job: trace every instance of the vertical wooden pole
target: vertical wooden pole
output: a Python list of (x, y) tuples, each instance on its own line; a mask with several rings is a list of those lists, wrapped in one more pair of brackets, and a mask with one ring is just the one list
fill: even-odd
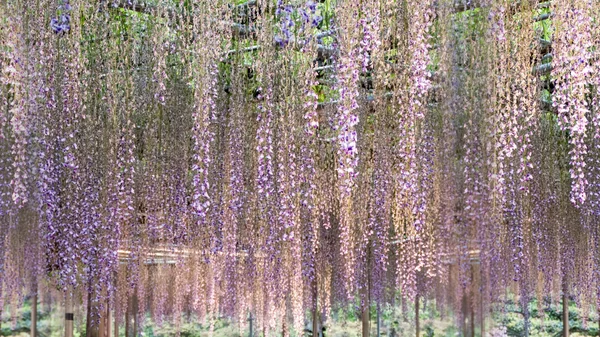
[(130, 318), (131, 306), (131, 298), (129, 295), (127, 298), (127, 304), (125, 316), (125, 337), (131, 337), (130, 321), (131, 317)]
[(315, 278), (313, 282), (314, 286), (313, 293), (313, 311), (312, 315), (313, 321), (312, 327), (313, 337), (317, 337), (319, 336), (318, 329), (319, 328), (318, 323), (318, 286), (316, 278), (316, 272), (314, 276)]
[(72, 287), (69, 287), (65, 294), (65, 337), (73, 337), (73, 322), (74, 318), (73, 309), (73, 298)]
[(253, 320), (254, 320), (252, 316), (252, 314), (250, 311), (248, 320), (249, 322), (249, 337), (253, 337)]
[(568, 299), (567, 288), (565, 285), (563, 292), (563, 313), (562, 317), (563, 323), (563, 337), (569, 337), (569, 318), (568, 303)]
[(371, 259), (371, 243), (369, 239), (369, 243), (367, 247), (367, 252), (366, 257), (367, 261), (366, 270), (366, 284), (362, 291), (363, 291), (362, 302), (362, 314), (361, 312), (362, 320), (362, 337), (370, 337), (370, 308), (371, 300), (370, 302), (371, 288), (371, 277), (370, 273)]
[(37, 323), (37, 304), (38, 298), (37, 293), (37, 289), (35, 289), (35, 293), (32, 297), (31, 310), (31, 321), (30, 336), (32, 337), (36, 337)]
[(377, 337), (380, 337), (380, 323), (381, 325), (380, 316), (380, 305), (378, 301), (377, 306), (377, 318), (376, 324), (377, 330)]
[(470, 337), (475, 337), (475, 318), (474, 320), (475, 314), (475, 282), (474, 267), (472, 261), (470, 266), (471, 276), (471, 290), (470, 294), (471, 296), (471, 300), (469, 301), (470, 321)]
[(107, 299), (106, 304), (106, 337), (112, 337), (111, 330), (112, 317), (112, 313), (110, 305), (110, 299)]
[(467, 337), (468, 335), (466, 324), (467, 310), (467, 300), (466, 289), (463, 289), (462, 295), (461, 310), (461, 332), (463, 337)]
[(419, 317), (420, 309), (420, 299), (419, 294), (417, 294), (415, 300), (415, 321), (416, 333), (416, 337), (419, 337), (420, 335), (420, 321)]
[(361, 315), (362, 319), (362, 337), (369, 337), (370, 333), (369, 332), (369, 304), (367, 299), (364, 299), (362, 305)]
[(318, 311), (316, 305), (314, 308), (313, 306), (313, 311), (312, 315), (313, 317), (312, 328), (313, 336), (318, 336)]
[(113, 302), (114, 306), (113, 307), (114, 329), (114, 337), (119, 337), (119, 330), (118, 311), (117, 311), (119, 307), (118, 290), (118, 283), (117, 272), (114, 272), (113, 276), (114, 280), (114, 285)]
[(133, 337), (138, 337), (138, 330), (137, 332), (138, 326), (138, 320), (139, 310), (138, 306), (139, 306), (138, 302), (137, 289), (136, 289), (133, 296), (133, 310), (132, 308), (133, 314)]
[[(94, 303), (91, 292), (88, 292), (86, 323), (86, 337), (102, 337), (103, 321), (103, 316), (99, 309), (98, 303)], [(100, 314), (99, 320), (96, 322), (94, 322), (94, 317), (98, 314)]]
[(408, 322), (407, 316), (407, 302), (406, 298), (404, 294), (402, 294), (401, 299), (401, 311), (403, 319), (406, 322)]
[[(113, 309), (114, 327), (114, 337), (119, 337), (119, 323), (117, 317), (116, 306), (116, 304), (114, 309)], [(115, 304), (117, 300), (115, 296)]]
[(475, 324), (474, 315), (475, 317), (474, 311), (474, 307), (475, 303), (474, 302), (474, 298), (472, 297), (471, 305), (469, 306), (470, 314), (470, 337), (475, 337)]
[(100, 310), (102, 311), (97, 310), (95, 311), (99, 311), (100, 316), (98, 321), (97, 336), (100, 337), (106, 337), (106, 310)]
[(485, 337), (485, 320), (483, 302), (483, 294), (480, 294), (479, 300), (480, 314), (479, 312), (480, 318), (480, 331), (481, 337)]
[(522, 309), (524, 321), (524, 337), (529, 337), (530, 331), (529, 333), (530, 327), (530, 323), (529, 302), (529, 298), (527, 294), (523, 294), (522, 297), (523, 297), (522, 302)]

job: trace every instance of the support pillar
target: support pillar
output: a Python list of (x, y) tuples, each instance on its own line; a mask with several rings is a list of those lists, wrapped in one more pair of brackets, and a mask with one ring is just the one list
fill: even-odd
[(419, 337), (420, 335), (420, 321), (419, 317), (420, 309), (420, 297), (418, 293), (415, 298), (415, 321), (416, 333), (416, 337)]
[(32, 337), (36, 337), (37, 333), (37, 303), (38, 301), (37, 290), (36, 288), (36, 293), (32, 296), (31, 303), (31, 321), (30, 336)]
[(74, 318), (73, 307), (73, 296), (72, 289), (73, 288), (69, 287), (65, 294), (65, 337), (73, 337)]
[(462, 295), (461, 310), (461, 331), (462, 337), (468, 337), (468, 333), (466, 323), (467, 314), (468, 310), (467, 306), (468, 306), (467, 300), (466, 289), (463, 289)]
[[(252, 314), (250, 311), (248, 320), (249, 322), (249, 337), (253, 337), (253, 319)], [(114, 336), (117, 337), (119, 336)]]
[[(97, 303), (95, 303), (92, 297), (92, 295), (88, 290), (87, 299), (86, 330), (86, 337), (104, 337), (102, 335), (103, 321), (102, 312), (99, 312), (99, 308)], [(94, 318), (96, 314), (100, 314), (100, 317), (98, 321), (94, 322)]]
[(137, 293), (137, 289), (136, 287), (133, 297), (133, 337), (138, 337), (138, 326), (139, 306)]
[(569, 337), (569, 321), (568, 300), (568, 296), (566, 287), (564, 287), (563, 294), (563, 313), (562, 317), (563, 323), (563, 337)]
[(475, 318), (474, 309), (474, 302), (473, 305), (470, 305), (470, 337), (475, 337), (475, 323), (474, 316)]
[(469, 301), (470, 323), (470, 337), (475, 337), (475, 299), (475, 281), (474, 266), (471, 262), (470, 268), (471, 274), (471, 284), (470, 286), (471, 290), (470, 294), (471, 296), (471, 300)]
[(110, 306), (108, 298), (105, 303), (105, 307), (100, 311), (100, 315), (98, 331), (98, 336), (101, 337), (110, 337)]
[(131, 337), (130, 321), (131, 319), (130, 315), (131, 311), (131, 297), (128, 296), (127, 301), (127, 305), (125, 315), (125, 337)]
[(119, 337), (119, 323), (117, 318), (116, 303), (117, 299), (115, 294), (115, 300), (114, 298), (115, 304), (115, 308), (113, 309), (114, 327), (114, 337)]
[(480, 331), (481, 337), (485, 337), (485, 320), (483, 302), (483, 292), (480, 296), (479, 301), (480, 313), (479, 311), (480, 319)]
[(318, 290), (316, 278), (315, 274), (315, 279), (313, 283), (314, 284), (313, 295), (313, 306), (312, 319), (313, 317), (312, 327), (313, 337), (318, 337), (319, 335), (318, 314)]
[(369, 337), (370, 333), (369, 328), (369, 304), (367, 300), (363, 300), (363, 301), (361, 313), (362, 321), (362, 337)]
[(380, 316), (380, 305), (378, 301), (377, 305), (377, 309), (376, 326), (377, 330), (376, 328), (377, 337), (380, 337), (380, 323), (381, 325)]
[(106, 337), (106, 319), (105, 310), (104, 310), (100, 313), (100, 317), (98, 323), (98, 337)]
[[(106, 337), (112, 337), (111, 330), (112, 317), (112, 313), (110, 305), (110, 299), (107, 299), (106, 308)], [(115, 336), (118, 337), (118, 335)]]

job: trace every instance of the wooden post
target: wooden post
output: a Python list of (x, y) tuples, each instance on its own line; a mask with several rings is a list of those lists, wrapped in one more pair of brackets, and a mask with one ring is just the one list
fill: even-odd
[(474, 310), (474, 297), (472, 297), (471, 304), (469, 307), (470, 313), (470, 337), (475, 337), (475, 326), (474, 315), (475, 317)]
[(107, 311), (103, 310), (101, 311), (100, 312), (100, 316), (99, 318), (97, 332), (98, 332), (97, 336), (100, 337), (106, 337), (106, 312)]
[(401, 301), (401, 309), (402, 317), (405, 322), (408, 322), (407, 316), (407, 302), (406, 298), (404, 294), (402, 294)]
[(70, 288), (65, 292), (65, 337), (73, 337), (73, 322), (74, 318), (73, 309), (73, 298), (72, 287), (68, 287)]
[(117, 300), (116, 295), (114, 300), (115, 302), (115, 306), (113, 310), (114, 326), (114, 337), (119, 337), (119, 323), (117, 318), (116, 303)]
[(313, 311), (312, 315), (313, 319), (312, 326), (313, 337), (318, 337), (318, 327), (319, 329), (318, 322), (318, 286), (316, 278), (316, 272), (314, 276), (315, 278), (313, 282)]
[(480, 311), (479, 316), (480, 314), (480, 331), (481, 337), (485, 337), (485, 320), (483, 302), (483, 294), (481, 294), (479, 298), (479, 303)]
[(37, 293), (37, 289), (35, 289), (35, 292), (32, 297), (31, 301), (31, 321), (30, 336), (32, 337), (36, 337), (37, 319), (37, 299), (38, 301)]
[(469, 306), (470, 316), (469, 321), (470, 319), (470, 337), (475, 337), (475, 321), (474, 319), (475, 315), (474, 311), (475, 305), (475, 282), (474, 267), (472, 263), (471, 263), (470, 267), (471, 275), (471, 291), (470, 293), (471, 297), (471, 301), (469, 301), (470, 305)]
[(568, 303), (568, 299), (567, 288), (565, 285), (563, 292), (563, 313), (562, 317), (563, 323), (563, 337), (569, 337), (569, 318)]
[(468, 335), (466, 324), (467, 310), (467, 300), (466, 289), (463, 289), (462, 295), (461, 310), (461, 329), (462, 337), (467, 337)]
[(111, 330), (112, 316), (112, 312), (110, 306), (110, 299), (107, 299), (106, 304), (106, 337), (112, 337)]
[(530, 323), (529, 301), (529, 298), (527, 294), (523, 294), (522, 305), (522, 309), (524, 320), (524, 337), (529, 337)]
[(117, 309), (119, 305), (118, 294), (118, 283), (117, 272), (114, 272), (113, 276), (114, 278), (114, 284), (113, 303), (114, 305), (112, 309), (113, 313), (114, 323), (114, 337), (119, 337), (119, 322), (117, 318), (118, 317), (118, 313)]
[(136, 289), (133, 296), (133, 310), (132, 308), (133, 314), (133, 337), (138, 337), (138, 330), (137, 332), (138, 324), (138, 304), (137, 289)]
[(252, 316), (252, 314), (250, 311), (248, 320), (249, 322), (249, 337), (253, 337), (253, 320), (254, 320)]
[(102, 314), (98, 322), (93, 322), (94, 316), (98, 313), (103, 314), (98, 311), (98, 304), (93, 302), (92, 293), (88, 292), (87, 308), (86, 323), (86, 337), (103, 337), (101, 333), (102, 325)]
[(419, 316), (420, 308), (420, 301), (419, 294), (417, 294), (415, 298), (415, 321), (416, 333), (416, 337), (419, 337), (420, 335), (420, 321)]
[(367, 299), (366, 298), (363, 300), (361, 313), (362, 321), (362, 337), (369, 337), (370, 333), (369, 332), (369, 303)]
[(313, 316), (312, 329), (313, 335), (314, 337), (318, 336), (318, 326), (319, 328), (318, 321), (318, 311), (316, 306), (314, 306), (312, 316)]
[(130, 321), (131, 303), (131, 299), (128, 295), (126, 303), (127, 307), (126, 306), (125, 321), (125, 337), (131, 337)]
[(377, 337), (380, 337), (380, 305), (378, 301), (377, 306), (377, 315), (376, 320), (377, 318), (376, 325), (376, 329), (377, 327), (376, 334), (377, 332)]

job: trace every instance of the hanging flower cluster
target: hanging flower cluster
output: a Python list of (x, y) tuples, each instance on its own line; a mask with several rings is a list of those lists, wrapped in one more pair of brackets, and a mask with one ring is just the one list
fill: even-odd
[[(251, 322), (263, 334), (301, 335), (307, 312), (324, 322), (335, 309), (359, 302), (363, 313), (373, 304), (434, 299), (435, 305), (460, 311), (468, 299), (475, 301), (482, 319), (507, 292), (517, 288), (524, 315), (529, 315), (529, 299), (547, 294), (558, 299), (564, 287), (583, 307), (598, 301), (598, 244), (600, 133), (597, 44), (600, 36), (597, 0), (553, 0), (552, 72), (538, 73), (541, 49), (533, 15), (539, 9), (526, 1), (490, 0), (475, 11), (468, 2), (407, 0), (404, 7), (393, 1), (284, 2), (254, 1), (237, 5), (219, 1), (172, 6), (168, 1), (106, 3), (27, 0), (0, 3), (0, 291), (0, 302), (16, 308), (28, 292), (81, 298), (93, 317), (112, 307), (118, 324), (140, 330), (149, 318), (157, 324), (170, 321), (179, 329), (185, 320), (199, 318), (215, 331), (219, 317), (232, 317), (242, 334)], [(540, 102), (541, 90), (552, 97), (553, 107)]]
[(57, 34), (64, 34), (69, 32), (71, 28), (71, 20), (70, 13), (72, 9), (70, 5), (68, 0), (64, 0), (59, 4), (57, 12), (58, 16), (51, 19), (50, 25), (52, 30)]
[[(310, 32), (315, 28), (319, 26), (323, 19), (322, 16), (318, 14), (317, 5), (313, 0), (307, 0), (303, 7), (296, 7), (290, 4), (284, 4), (282, 0), (278, 0), (275, 15), (279, 19), (277, 27), (279, 32), (280, 33), (275, 35), (274, 40), (279, 47), (284, 47)], [(298, 41), (302, 42), (303, 38)]]
[(552, 72), (557, 88), (555, 92), (554, 103), (558, 113), (558, 122), (562, 129), (570, 131), (570, 162), (571, 166), (570, 171), (572, 182), (572, 194), (571, 199), (574, 204), (580, 205), (586, 202), (586, 188), (588, 184), (585, 174), (585, 159), (587, 152), (587, 146), (585, 140), (590, 109), (586, 96), (588, 92), (587, 85), (594, 69), (589, 65), (592, 58), (592, 38), (591, 34), (592, 20), (590, 9), (586, 1), (576, 1), (577, 5), (573, 6), (568, 2), (559, 2), (553, 4), (557, 20), (555, 55), (553, 59), (554, 68)]

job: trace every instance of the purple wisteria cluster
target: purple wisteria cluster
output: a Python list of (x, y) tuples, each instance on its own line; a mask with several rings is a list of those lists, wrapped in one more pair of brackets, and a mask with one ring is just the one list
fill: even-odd
[(275, 14), (278, 19), (277, 27), (279, 32), (275, 37), (275, 41), (279, 47), (284, 47), (310, 32), (310, 29), (319, 26), (323, 19), (321, 15), (318, 14), (317, 5), (313, 0), (308, 0), (303, 7), (296, 7), (290, 4), (284, 4), (282, 0), (278, 0)]
[[(25, 298), (75, 299), (75, 315), (88, 308), (92, 325), (109, 311), (128, 332), (143, 330), (150, 310), (152, 323), (172, 322), (177, 331), (187, 319), (200, 319), (212, 333), (226, 316), (245, 334), (250, 323), (264, 335), (295, 336), (303, 331), (308, 310), (315, 323), (326, 324), (332, 312), (358, 303), (363, 314), (399, 301), (406, 311), (423, 300), (438, 310), (457, 312), (457, 321), (485, 324), (493, 306), (516, 294), (523, 317), (529, 317), (531, 300), (574, 298), (583, 321), (591, 322), (590, 303), (600, 302), (600, 164), (599, 63), (595, 51), (600, 44), (599, 1), (586, 0), (552, 0), (555, 28), (552, 50), (554, 71), (547, 77), (530, 72), (541, 58), (530, 42), (537, 37), (534, 24), (522, 20), (532, 3), (523, 0), (505, 9), (506, 0), (489, 0), (489, 20), (480, 20), (485, 10), (460, 14), (436, 0), (405, 0), (401, 9), (395, 1), (332, 1), (330, 57), (312, 34), (322, 27), (325, 6), (314, 1), (286, 2), (251, 1), (235, 7), (227, 1), (196, 1), (189, 16), (176, 11), (168, 0), (159, 0), (144, 8), (144, 15), (132, 15), (135, 2), (114, 3), (109, 15), (98, 15), (93, 3), (44, 0), (0, 1), (0, 292), (0, 304), (10, 303), (14, 320)], [(104, 37), (108, 29), (127, 27), (127, 34), (83, 41), (70, 31), (73, 12), (89, 23), (81, 33)], [(555, 106), (543, 108), (538, 98), (544, 80)], [(252, 33), (232, 31), (231, 20), (251, 21)], [(30, 8), (41, 8), (50, 12), (32, 16)], [(72, 53), (60, 53), (67, 42)], [(473, 308), (474, 321), (464, 310)], [(116, 16), (124, 20), (108, 24)]]
[(72, 8), (68, 0), (62, 0), (58, 7), (57, 13), (57, 17), (53, 17), (51, 20), (50, 25), (51, 28), (55, 34), (64, 34), (69, 32), (71, 28), (71, 14)]
[(586, 200), (586, 188), (588, 184), (585, 174), (585, 159), (587, 152), (587, 146), (585, 141), (590, 109), (586, 96), (588, 92), (587, 86), (594, 70), (590, 65), (593, 38), (591, 34), (592, 20), (589, 9), (584, 6), (576, 7), (556, 5), (557, 18), (561, 24), (557, 30), (556, 39), (555, 55), (553, 61), (555, 65), (552, 72), (555, 79), (556, 87), (554, 95), (554, 106), (558, 112), (558, 122), (562, 129), (570, 131), (571, 158), (570, 162), (571, 166), (570, 171), (572, 182), (572, 193), (571, 200), (576, 205), (584, 204)]

